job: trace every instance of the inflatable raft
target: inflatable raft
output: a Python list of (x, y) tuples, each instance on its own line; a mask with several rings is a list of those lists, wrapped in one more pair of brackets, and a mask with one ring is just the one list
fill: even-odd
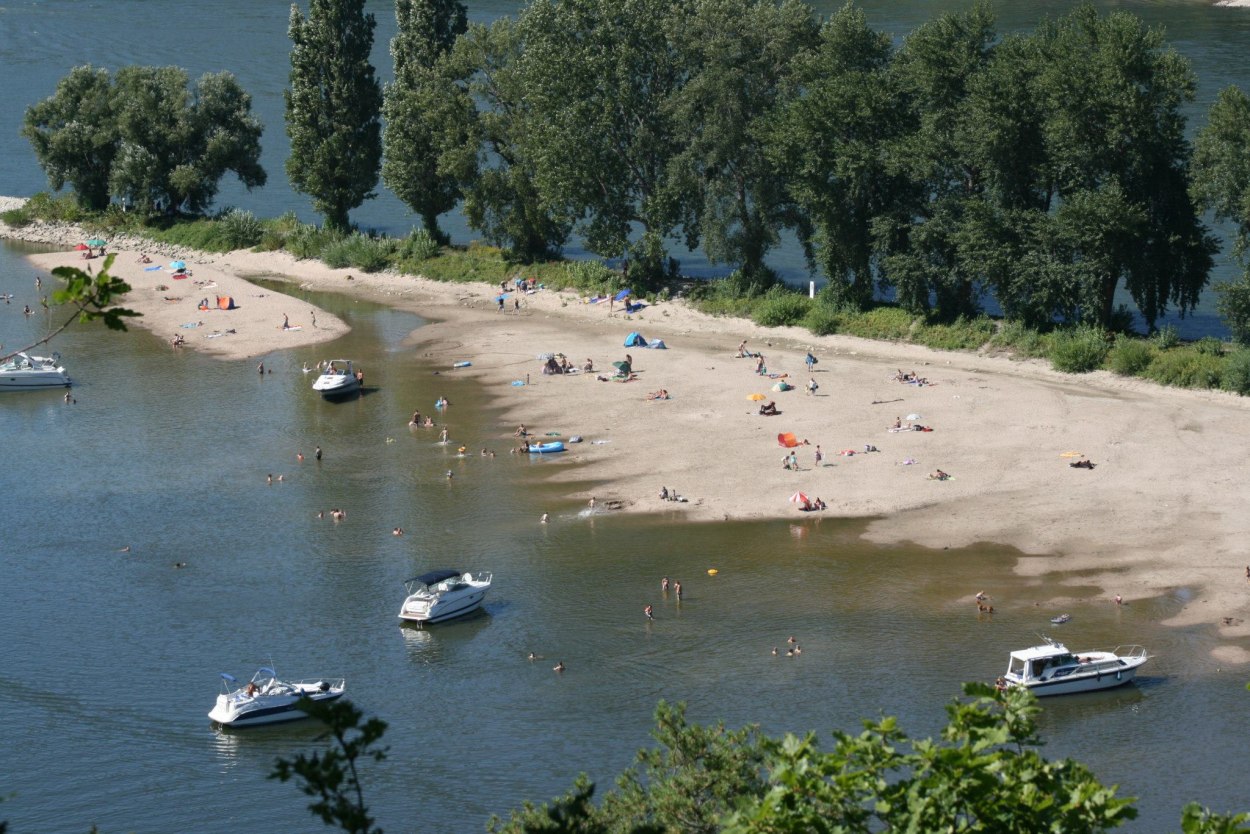
[(561, 452), (565, 451), (565, 446), (563, 442), (559, 441), (535, 444), (530, 444), (528, 449), (529, 453), (535, 454), (541, 454)]

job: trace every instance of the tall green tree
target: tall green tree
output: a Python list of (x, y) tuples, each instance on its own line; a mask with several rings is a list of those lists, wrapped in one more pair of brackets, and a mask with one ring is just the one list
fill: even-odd
[(829, 282), (824, 296), (834, 302), (862, 306), (872, 299), (874, 288), (874, 225), (878, 218), (896, 213), (909, 182), (890, 161), (906, 128), (907, 112), (888, 72), (893, 51), (888, 36), (870, 29), (864, 11), (848, 4), (839, 9), (821, 28), (818, 47), (795, 58), (795, 93), (787, 97), (768, 129), (768, 151), (774, 165), (785, 171), (789, 189), (805, 220), (798, 227), (808, 258), (820, 267)]
[(1149, 327), (1173, 306), (1182, 315), (1193, 309), (1209, 279), (1215, 244), (1199, 217), (1188, 189), (1188, 170), (1192, 150), (1186, 138), (1182, 106), (1194, 99), (1195, 79), (1189, 62), (1166, 45), (1162, 29), (1147, 27), (1139, 18), (1120, 11), (1102, 17), (1088, 4), (1037, 30), (1045, 58), (1038, 88), (1046, 106), (1046, 142), (1056, 194), (1062, 201), (1094, 200), (1102, 207), (1099, 213), (1116, 229), (1128, 229), (1141, 222), (1132, 245), (1116, 245), (1111, 259), (1084, 246), (1075, 254), (1082, 258), (1102, 257), (1099, 267), (1088, 274), (1093, 284), (1079, 291), (1087, 301), (1081, 318), (1104, 327), (1111, 323), (1116, 290), (1124, 285)]
[(979, 199), (984, 187), (967, 142), (971, 134), (970, 89), (992, 59), (995, 39), (994, 16), (988, 4), (981, 1), (964, 13), (945, 13), (917, 28), (906, 38), (890, 66), (890, 80), (908, 111), (909, 127), (896, 146), (895, 160), (908, 181), (907, 201), (901, 210), (883, 216), (877, 223), (877, 247), (884, 280), (895, 288), (901, 301), (915, 312), (928, 311), (933, 298), (941, 315), (948, 318), (975, 313), (979, 310), (978, 279), (960, 259), (955, 239), (970, 205)]
[(457, 0), (396, 0), (397, 32), (390, 45), (396, 79), (385, 89), (383, 111), (386, 121), (383, 135), (384, 155), (381, 172), (384, 184), (421, 217), (426, 230), (437, 239), (444, 238), (438, 226), (438, 215), (454, 208), (460, 196), (456, 177), (439, 162), (443, 152), (466, 141), (475, 112), (471, 103), (439, 67), (458, 37), (467, 30), (467, 8)]
[(60, 82), (56, 94), (28, 109), (23, 129), (55, 189), (71, 184), (82, 206), (101, 210), (113, 197), (146, 212), (159, 204), (167, 211), (202, 212), (211, 205), (223, 176), (232, 171), (248, 189), (264, 185), (267, 176), (259, 161), (262, 126), (251, 110), (251, 98), (230, 73), (204, 74), (192, 88), (185, 70), (174, 67), (127, 66), (110, 77), (107, 71), (78, 66)]
[(537, 165), (524, 138), (528, 121), (536, 117), (520, 70), (524, 44), (518, 27), (508, 18), (501, 18), (488, 26), (474, 25), (456, 44), (448, 60), (448, 73), (457, 79), (462, 97), (481, 105), (460, 146), (444, 153), (442, 163), (456, 178), (464, 196), (463, 209), (470, 226), (483, 233), (488, 241), (507, 248), (511, 257), (526, 263), (557, 255), (571, 232), (573, 211), (541, 195), (536, 182)]
[(1219, 220), (1233, 223), (1235, 230), (1233, 256), (1243, 267), (1243, 274), (1237, 279), (1217, 285), (1218, 298), (1217, 307), (1235, 340), (1250, 345), (1250, 259), (1246, 256), (1250, 248), (1250, 99), (1237, 87), (1229, 87), (1222, 91), (1209, 111), (1207, 124), (1198, 133), (1193, 163), (1192, 191), (1199, 204), (1212, 211)]
[(292, 42), (290, 84), (284, 92), (286, 127), (292, 147), (285, 167), (293, 188), (312, 197), (314, 208), (323, 216), (328, 227), (342, 231), (350, 228), (349, 211), (374, 195), (382, 154), (380, 120), (382, 96), (370, 58), (376, 22), (372, 14), (366, 14), (364, 0), (311, 0), (307, 18), (295, 4), (291, 6), (289, 35)]
[(670, 105), (686, 74), (669, 27), (676, 7), (690, 0), (536, 0), (521, 13), (518, 26), (524, 46), (518, 71), (530, 107), (520, 139), (525, 157), (534, 161), (535, 186), (547, 206), (567, 206), (592, 252), (608, 257), (629, 256), (632, 279), (655, 285), (668, 274), (667, 239), (679, 223), (680, 203), (671, 168), (684, 138), (674, 127)]
[(691, 249), (701, 242), (709, 261), (734, 264), (746, 279), (764, 287), (775, 280), (763, 261), (784, 227), (797, 225), (797, 210), (786, 189), (787, 165), (768, 158), (765, 138), (780, 97), (789, 85), (794, 57), (815, 45), (819, 31), (809, 6), (798, 0), (700, 0), (677, 8), (669, 26), (687, 77), (668, 106), (682, 146), (672, 164), (683, 209), (682, 226)]
[(43, 168), (53, 189), (58, 191), (69, 184), (82, 208), (97, 210), (104, 208), (109, 203), (109, 179), (118, 144), (114, 114), (111, 79), (108, 70), (83, 65), (75, 68), (59, 81), (54, 95), (28, 108), (26, 112), (22, 132), (31, 143), (38, 161)]
[(262, 127), (251, 111), (251, 99), (230, 73), (206, 74), (189, 90), (186, 71), (175, 67), (124, 67), (115, 76), (114, 107), (119, 144), (109, 180), (112, 195), (147, 212), (160, 204), (167, 213), (182, 210), (200, 214), (213, 202), (222, 175), (231, 170), (248, 189), (264, 185), (268, 177), (259, 163)]

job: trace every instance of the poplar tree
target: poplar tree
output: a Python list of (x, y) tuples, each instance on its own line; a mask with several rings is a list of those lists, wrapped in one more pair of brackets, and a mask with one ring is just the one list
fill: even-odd
[(436, 239), (442, 239), (437, 217), (455, 207), (460, 193), (454, 176), (440, 170), (439, 160), (443, 147), (462, 144), (476, 111), (472, 103), (437, 67), (467, 27), (467, 8), (457, 0), (396, 0), (398, 31), (390, 46), (396, 80), (386, 88), (383, 105), (386, 124), (383, 137), (385, 156), (382, 166), (382, 181), (421, 218), (426, 230)]
[(291, 7), (289, 35), (292, 42), (290, 86), (284, 93), (287, 131), (292, 146), (285, 168), (294, 189), (312, 197), (314, 208), (324, 217), (327, 227), (344, 231), (349, 228), (349, 211), (373, 196), (381, 161), (380, 111), (382, 95), (370, 58), (376, 20), (364, 11), (364, 0), (311, 0), (307, 19), (296, 4)]

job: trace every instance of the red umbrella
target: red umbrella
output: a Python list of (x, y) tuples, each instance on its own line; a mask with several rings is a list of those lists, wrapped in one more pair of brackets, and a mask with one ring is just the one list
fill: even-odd
[(789, 499), (790, 502), (801, 504), (810, 503), (810, 498), (800, 491), (792, 495)]
[(80, 243), (75, 247), (75, 251), (86, 251), (90, 249), (85, 243)]

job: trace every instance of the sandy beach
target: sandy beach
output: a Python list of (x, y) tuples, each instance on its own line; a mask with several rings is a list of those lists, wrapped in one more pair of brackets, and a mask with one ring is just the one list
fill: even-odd
[[(522, 297), (521, 309), (497, 309), (498, 286), (438, 283), (411, 276), (334, 270), (280, 253), (235, 252), (224, 255), (169, 250), (136, 241), (114, 240), (119, 249), (113, 271), (135, 288), (123, 303), (145, 314), (135, 324), (165, 341), (183, 333), (187, 347), (228, 359), (258, 358), (276, 350), (332, 340), (347, 331), (346, 322), (246, 279), (264, 275), (312, 289), (347, 293), (416, 311), (433, 323), (412, 334), (411, 345), (449, 372), (457, 361), (494, 396), (504, 412), (495, 434), (472, 442), (500, 450), (520, 442), (512, 435), (520, 423), (539, 436), (551, 431), (585, 438), (562, 456), (569, 497), (631, 512), (681, 513), (694, 521), (753, 518), (871, 517), (867, 538), (883, 544), (914, 542), (935, 551), (992, 541), (1020, 549), (1016, 572), (1027, 577), (1065, 570), (1105, 592), (1094, 604), (1125, 604), (1170, 590), (1188, 588), (1191, 598), (1173, 624), (1209, 626), (1215, 664), (1250, 663), (1250, 585), (1244, 541), (1249, 490), (1241, 468), (1250, 453), (1250, 400), (1218, 392), (1173, 390), (1103, 372), (1077, 376), (1055, 372), (1045, 363), (832, 336), (819, 338), (795, 328), (763, 329), (746, 320), (708, 317), (675, 300), (629, 313), (550, 287)], [(599, 381), (596, 374), (543, 375), (538, 355), (562, 353), (579, 369), (589, 358), (600, 373), (631, 354), (637, 378), (631, 382)], [(74, 245), (91, 230), (35, 225), (0, 235)], [(68, 251), (31, 257), (38, 270), (91, 263)], [(756, 359), (735, 356), (742, 341), (795, 390), (773, 391), (780, 377), (756, 374)], [(783, 468), (782, 432), (809, 442), (794, 449), (798, 471)], [(825, 511), (803, 512), (788, 499), (798, 490), (827, 504)], [(622, 345), (630, 331), (667, 343), (666, 351)], [(175, 281), (168, 270), (148, 268), (185, 259), (192, 277)], [(779, 415), (761, 416), (753, 393), (775, 402)], [(662, 486), (686, 498), (682, 504), (659, 499)], [(219, 310), (217, 296), (232, 296), (239, 309)], [(927, 381), (927, 385), (896, 380), (901, 369)], [(1093, 470), (1069, 467), (1080, 455), (1093, 462)], [(932, 428), (891, 432), (895, 422)], [(819, 360), (809, 375), (804, 359), (810, 350)], [(394, 414), (397, 429), (411, 415)], [(950, 480), (929, 479), (940, 468)], [(663, 388), (670, 399), (648, 398)]]

